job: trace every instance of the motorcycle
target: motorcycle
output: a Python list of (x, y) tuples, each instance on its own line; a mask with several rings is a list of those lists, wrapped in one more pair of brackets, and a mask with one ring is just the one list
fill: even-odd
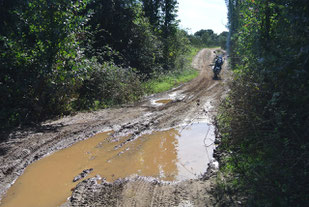
[(213, 70), (214, 74), (214, 79), (218, 79), (218, 76), (221, 71), (221, 67), (217, 66), (214, 66)]
[(220, 56), (216, 58), (215, 64), (213, 68), (214, 75), (214, 79), (218, 79), (218, 76), (221, 71), (222, 67), (221, 67), (223, 64), (223, 58)]

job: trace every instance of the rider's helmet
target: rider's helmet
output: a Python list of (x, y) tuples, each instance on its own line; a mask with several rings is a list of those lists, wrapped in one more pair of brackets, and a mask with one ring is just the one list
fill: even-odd
[(223, 63), (223, 61), (222, 56), (218, 56), (216, 59), (216, 65), (217, 65), (221, 66)]

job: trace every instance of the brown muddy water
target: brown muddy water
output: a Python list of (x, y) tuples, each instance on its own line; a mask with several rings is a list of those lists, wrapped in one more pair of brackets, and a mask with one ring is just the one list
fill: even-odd
[(212, 157), (214, 147), (213, 143), (214, 139), (214, 127), (205, 123), (201, 123), (183, 127), (142, 135), (137, 139), (122, 145), (128, 137), (121, 137), (115, 141), (110, 139), (109, 132), (102, 133), (84, 141), (79, 142), (68, 148), (61, 150), (34, 163), (27, 167), (23, 175), (18, 178), (2, 201), (1, 207), (53, 207), (58, 206), (65, 202), (71, 193), (71, 189), (75, 187), (78, 182), (72, 182), (73, 178), (85, 169), (93, 168), (93, 171), (84, 179), (98, 175), (107, 179), (106, 180), (111, 182), (119, 178), (123, 178), (135, 174), (142, 176), (150, 176), (167, 181), (178, 181), (186, 179), (196, 178), (206, 171), (207, 165)]
[(173, 100), (169, 99), (165, 99), (161, 100), (157, 100), (155, 103), (162, 104), (166, 104), (171, 102)]

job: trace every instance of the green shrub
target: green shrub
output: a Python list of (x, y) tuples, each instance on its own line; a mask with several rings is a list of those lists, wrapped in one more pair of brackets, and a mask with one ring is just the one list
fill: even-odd
[(94, 109), (98, 108), (102, 108), (110, 106), (122, 104), (128, 102), (132, 102), (137, 100), (143, 95), (143, 91), (141, 87), (141, 83), (136, 73), (132, 69), (128, 68), (123, 68), (107, 63), (103, 65), (96, 63), (92, 71), (89, 75), (83, 82), (82, 86), (79, 88), (78, 93), (79, 95), (77, 99), (74, 103), (74, 108), (78, 110), (91, 108)]
[(247, 206), (308, 206), (309, 200), (309, 178), (308, 174), (309, 164), (309, 141), (308, 137), (309, 131), (309, 58), (308, 1), (291, 1), (287, 0), (277, 1), (247, 1), (229, 0), (230, 49), (231, 67), (234, 71), (235, 77), (228, 97), (222, 105), (218, 118), (219, 122), (218, 127), (222, 137), (221, 149), (228, 154), (226, 163), (237, 182), (238, 191), (244, 193), (248, 199)]
[[(219, 123), (218, 127), (222, 137), (221, 149), (229, 153), (229, 157), (228, 166), (233, 166), (232, 171), (239, 184), (240, 189), (249, 196), (249, 204), (255, 206), (305, 206), (309, 201), (307, 196), (309, 183), (308, 174), (309, 144), (308, 136), (309, 116), (308, 112), (309, 106), (309, 97), (308, 72), (301, 67), (295, 67), (296, 63), (301, 62), (304, 56), (294, 60), (280, 72), (274, 71), (255, 71), (249, 70), (244, 73), (239, 73), (232, 85), (228, 98), (222, 104), (218, 117)], [(280, 84), (278, 84), (278, 77), (280, 77)]]

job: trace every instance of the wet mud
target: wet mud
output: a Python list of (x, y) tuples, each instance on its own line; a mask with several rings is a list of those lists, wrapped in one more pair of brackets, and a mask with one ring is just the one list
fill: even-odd
[(173, 100), (169, 99), (164, 99), (155, 101), (157, 103), (162, 104), (166, 104), (171, 102)]
[[(50, 182), (52, 176), (57, 180), (67, 176), (66, 181), (61, 181), (59, 185), (68, 185), (71, 190), (67, 193), (62, 193), (62, 201), (57, 203), (66, 202), (61, 206), (191, 206), (212, 206), (216, 203), (215, 199), (211, 194), (215, 177), (215, 168), (208, 168), (207, 180), (204, 176), (196, 176), (206, 172), (208, 159), (205, 154), (203, 164), (195, 165), (204, 167), (195, 172), (191, 170), (195, 168), (194, 161), (180, 160), (178, 151), (182, 142), (180, 126), (189, 126), (193, 123), (204, 122), (211, 123), (212, 116), (216, 114), (216, 108), (218, 104), (228, 91), (227, 81), (232, 77), (224, 64), (221, 74), (221, 80), (213, 80), (211, 66), (214, 56), (213, 50), (205, 49), (200, 51), (193, 61), (193, 66), (200, 71), (200, 75), (192, 81), (168, 92), (147, 97), (142, 101), (131, 106), (101, 110), (96, 112), (79, 113), (56, 120), (52, 120), (42, 123), (40, 127), (14, 131), (4, 138), (5, 142), (0, 143), (0, 196), (2, 204), (8, 197), (4, 198), (5, 194), (9, 195), (15, 187), (14, 181), (18, 185), (22, 178), (34, 165), (40, 165), (40, 161), (48, 160), (51, 156), (46, 155), (59, 150), (55, 155), (82, 143), (77, 141), (85, 140), (91, 142), (88, 138), (100, 133), (106, 131), (112, 132), (98, 142), (93, 149), (73, 156), (83, 164), (69, 167), (71, 163), (65, 164), (70, 168), (74, 168), (73, 172), (66, 175), (62, 167), (47, 178), (42, 178), (37, 185)], [(166, 140), (144, 137), (158, 136), (150, 133), (155, 132), (169, 134), (175, 138)], [(93, 168), (93, 171), (86, 173), (84, 177), (73, 183), (73, 179), (85, 170)], [(87, 165), (104, 158), (104, 165)], [(159, 100), (173, 100), (168, 103), (153, 104)], [(32, 182), (26, 184), (25, 191), (32, 189)], [(55, 161), (50, 161), (51, 168), (57, 169)], [(113, 162), (116, 166), (114, 171), (109, 171)], [(212, 146), (212, 143), (205, 142), (202, 146)], [(80, 155), (85, 156), (87, 161), (81, 161)], [(204, 126), (206, 131), (200, 132), (206, 136), (208, 128)], [(130, 163), (127, 168), (122, 164), (126, 162)], [(188, 174), (180, 174), (181, 168)], [(64, 202), (68, 196), (72, 196), (70, 200)], [(68, 158), (59, 156), (61, 161)], [(189, 142), (184, 144), (193, 148)], [(110, 151), (99, 151), (102, 149), (110, 149)], [(39, 172), (37, 176), (39, 178), (43, 173)], [(156, 153), (148, 151), (157, 149)], [(12, 193), (13, 197), (20, 193)], [(34, 201), (39, 202), (38, 196)], [(186, 153), (183, 157), (190, 157)], [(192, 125), (196, 131), (196, 125)], [(210, 162), (211, 166), (217, 166)], [(106, 157), (110, 158), (107, 162)], [(105, 170), (106, 174), (101, 172)]]
[(81, 181), (85, 178), (98, 175), (107, 181), (112, 182), (120, 178), (124, 178), (134, 175), (154, 178), (165, 181), (179, 181), (197, 178), (203, 174), (207, 169), (207, 165), (211, 162), (214, 146), (214, 127), (206, 123), (195, 123), (191, 125), (179, 127), (167, 130), (154, 132), (150, 134), (144, 134), (134, 141), (118, 147), (127, 137), (114, 138), (110, 136), (111, 132), (102, 133), (65, 149), (57, 152), (34, 163), (27, 168), (22, 176), (20, 176), (4, 198), (1, 206), (11, 207), (18, 206), (30, 207), (53, 206), (58, 206), (65, 202), (76, 185), (74, 182)]

